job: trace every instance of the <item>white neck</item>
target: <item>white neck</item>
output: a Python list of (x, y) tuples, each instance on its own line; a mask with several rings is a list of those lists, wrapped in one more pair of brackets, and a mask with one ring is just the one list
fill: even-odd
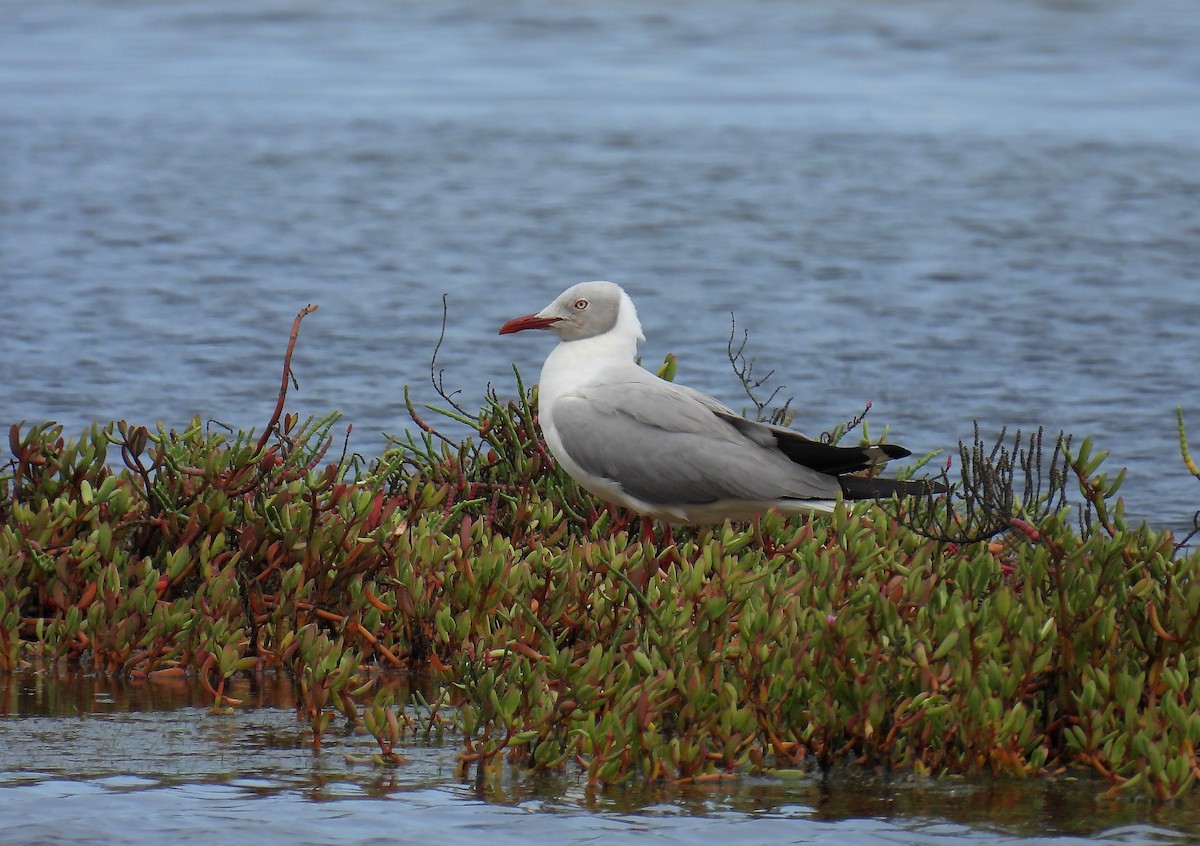
[(539, 402), (543, 410), (569, 390), (597, 379), (614, 368), (636, 366), (637, 345), (645, 339), (632, 300), (623, 292), (616, 323), (608, 332), (588, 338), (560, 342), (547, 358), (543, 366), (539, 386)]

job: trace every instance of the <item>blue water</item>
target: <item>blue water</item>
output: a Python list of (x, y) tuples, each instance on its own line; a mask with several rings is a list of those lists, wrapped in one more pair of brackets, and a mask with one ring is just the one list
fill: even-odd
[(400, 746), (407, 763), (391, 769), (353, 761), (372, 755), (371, 736), (330, 730), (318, 755), (311, 750), (311, 736), (296, 716), (291, 685), (281, 679), (234, 679), (228, 691), (243, 703), (229, 713), (211, 714), (199, 683), (180, 680), (135, 684), (46, 670), (0, 678), (0, 844), (209, 844), (213, 843), (360, 844), (421, 842), (473, 846), (483, 837), (495, 844), (635, 843), (692, 844), (706, 840), (734, 844), (798, 843), (907, 844), (1045, 844), (1186, 844), (1200, 831), (1200, 813), (1188, 804), (1151, 806), (1133, 799), (1104, 799), (1102, 784), (1083, 774), (1043, 782), (979, 778), (919, 779), (839, 772), (779, 778), (749, 777), (696, 786), (636, 785), (607, 792), (589, 791), (578, 772), (528, 777), (508, 770), (480, 785), (454, 777), (454, 763), (461, 739), (451, 731), (441, 738), (406, 735)]
[[(51, 844), (210, 843), (381, 844), (424, 842), (458, 846), (473, 846), (483, 839), (493, 844), (694, 844), (708, 840), (738, 846), (773, 844), (854, 844), (864, 846), (895, 846), (899, 844), (965, 844), (1062, 846), (1195, 843), (1186, 835), (1143, 823), (1121, 826), (1095, 834), (1013, 834), (932, 819), (861, 819), (823, 820), (813, 808), (798, 804), (773, 811), (750, 814), (716, 810), (704, 816), (670, 806), (633, 813), (590, 811), (538, 802), (513, 806), (486, 803), (463, 791), (430, 789), (410, 791), (386, 798), (333, 798), (319, 803), (298, 794), (257, 795), (253, 786), (204, 784), (175, 787), (150, 787), (133, 780), (115, 779), (89, 783), (48, 781), (26, 788), (0, 788), (0, 799), (23, 804), (22, 822), (4, 827), (6, 842)], [(15, 814), (0, 810), (0, 822)], [(86, 807), (86, 812), (71, 814), (74, 807)]]
[[(0, 3), (0, 425), (54, 418), (76, 433), (95, 419), (181, 425), (196, 414), (235, 426), (261, 426), (271, 416), (291, 318), (308, 302), (321, 306), (302, 328), (289, 407), (303, 413), (340, 409), (354, 428), (352, 446), (370, 455), (406, 425), (401, 386), (434, 401), (428, 367), (448, 293), (448, 327), (439, 362), (464, 405), (478, 404), (489, 382), (511, 393), (513, 361), (532, 382), (550, 339), (495, 334), (506, 318), (538, 309), (574, 280), (608, 278), (627, 286), (641, 309), (649, 364), (679, 353), (681, 379), (740, 407), (745, 401), (725, 357), (731, 310), (750, 333), (749, 352), (797, 397), (798, 428), (816, 434), (874, 404), (869, 420), (917, 452), (952, 448), (978, 418), (986, 434), (1041, 425), (1095, 438), (1129, 474), (1124, 490), (1131, 515), (1183, 531), (1200, 505), (1200, 487), (1180, 462), (1173, 410), (1182, 405), (1200, 452), (1200, 11), (1194, 0), (1009, 2), (717, 2), (286, 2), (63, 2)], [(944, 795), (923, 806), (854, 806), (827, 822), (812, 791), (763, 813), (723, 797), (698, 811), (678, 797), (645, 807), (597, 808), (576, 789), (564, 808), (538, 792), (505, 806), (445, 778), (402, 792), (313, 801), (307, 776), (257, 798), (253, 785), (144, 775), (122, 755), (115, 771), (89, 772), (9, 762), (0, 780), (2, 828), (16, 843), (138, 837), (144, 842), (263, 832), (267, 839), (319, 843), (347, 825), (362, 842), (436, 830), (445, 841), (604, 839), (884, 842), (1188, 842), (1196, 827), (1146, 810), (1083, 830), (1053, 827), (1056, 798), (1030, 828), (1005, 828), (1006, 804), (964, 820)], [(0, 718), (11, 737), (28, 727)]]
[(476, 405), (490, 381), (511, 392), (514, 360), (533, 381), (549, 340), (495, 335), (505, 318), (537, 309), (575, 280), (609, 277), (632, 291), (647, 329), (646, 360), (681, 355), (680, 379), (740, 406), (745, 402), (724, 355), (732, 311), (751, 334), (749, 350), (799, 402), (798, 428), (817, 434), (874, 403), (871, 421), (917, 452), (953, 448), (979, 418), (988, 437), (1007, 425), (1094, 436), (1130, 474), (1125, 490), (1132, 515), (1182, 529), (1200, 505), (1200, 488), (1180, 462), (1173, 411), (1182, 404), (1200, 441), (1200, 264), (1200, 9), (1192, 2), (818, 3), (355, 2), (346, 3), (84, 2), (8, 4), (0, 21), (0, 280), (7, 308), (0, 344), (0, 424), (57, 419), (74, 433), (97, 418), (180, 425), (196, 413), (235, 426), (262, 426), (272, 411), (289, 324), (302, 305), (318, 303), (299, 340), (293, 409), (343, 412), (365, 454), (406, 425), (401, 386), (429, 401), (428, 364), (447, 292), (450, 322), (440, 364), (466, 404)]

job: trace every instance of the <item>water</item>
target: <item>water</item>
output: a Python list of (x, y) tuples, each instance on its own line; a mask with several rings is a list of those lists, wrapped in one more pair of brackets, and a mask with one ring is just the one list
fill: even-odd
[(239, 681), (232, 692), (244, 704), (231, 714), (209, 714), (199, 684), (179, 681), (138, 685), (57, 672), (29, 672), (0, 679), (0, 842), (127, 844), (220, 842), (315, 843), (391, 843), (417, 840), (449, 844), (476, 844), (483, 829), (495, 844), (550, 844), (590, 842), (688, 844), (711, 838), (730, 843), (994, 844), (1181, 844), (1200, 829), (1198, 810), (1100, 798), (1100, 785), (1088, 778), (1029, 784), (979, 779), (923, 780), (867, 778), (846, 775), (789, 779), (746, 778), (698, 787), (636, 787), (605, 794), (590, 792), (578, 776), (521, 777), (510, 774), (479, 789), (452, 776), (458, 739), (408, 740), (402, 749), (409, 762), (393, 770), (348, 762), (346, 756), (369, 757), (374, 742), (368, 737), (330, 731), (318, 756), (296, 716), (290, 685), (275, 680)]
[[(429, 365), (447, 292), (450, 320), (438, 363), (466, 406), (478, 404), (489, 381), (511, 393), (514, 360), (532, 382), (550, 339), (495, 336), (505, 319), (540, 308), (571, 281), (605, 277), (625, 284), (641, 308), (649, 364), (679, 353), (681, 379), (740, 407), (745, 401), (724, 357), (731, 310), (751, 333), (749, 351), (799, 398), (799, 428), (816, 434), (872, 405), (871, 422), (918, 452), (953, 447), (979, 418), (986, 432), (1041, 425), (1095, 438), (1130, 475), (1124, 489), (1131, 514), (1177, 530), (1190, 526), (1200, 491), (1179, 460), (1173, 409), (1181, 405), (1200, 444), (1200, 52), (1200, 11), (1192, 0), (1013, 2), (537, 2), (84, 2), (0, 4), (0, 425), (54, 418), (76, 433), (95, 419), (181, 425), (196, 414), (240, 427), (263, 426), (273, 409), (289, 324), (304, 304), (320, 304), (300, 333), (292, 411), (343, 411), (357, 449), (370, 455), (406, 425), (401, 386), (430, 401)], [(611, 806), (569, 783), (504, 802), (474, 794), (445, 775), (451, 751), (434, 749), (392, 789), (385, 778), (305, 755), (274, 764), (262, 745), (228, 746), (220, 738), (285, 731), (286, 713), (258, 712), (243, 721), (152, 711), (107, 722), (79, 716), (81, 756), (60, 757), (66, 723), (0, 718), (5, 743), (3, 824), (20, 841), (63, 842), (106, 821), (101, 838), (192, 839), (205, 829), (305, 842), (350, 825), (361, 842), (434, 829), (444, 840), (547, 840), (694, 839), (1008, 843), (1045, 834), (1045, 841), (1171, 842), (1200, 827), (1135, 805), (1120, 820), (1038, 791), (1019, 799), (992, 785), (912, 803), (881, 787), (777, 794), (777, 785)], [(189, 754), (207, 748), (211, 769), (178, 772), (134, 756), (183, 731)], [(79, 768), (108, 755), (112, 768)]]
[(1181, 404), (1200, 434), (1200, 271), (1196, 262), (1200, 215), (1200, 12), (1192, 2), (896, 3), (420, 3), (361, 0), (344, 4), (189, 2), (7, 4), (0, 29), (0, 281), (8, 306), (0, 346), (0, 425), (55, 418), (75, 433), (95, 419), (181, 425), (192, 415), (261, 428), (272, 412), (290, 319), (307, 302), (321, 305), (302, 330), (292, 408), (305, 413), (341, 409), (368, 455), (406, 425), (401, 386), (432, 400), (426, 374), (447, 292), (450, 327), (439, 364), (470, 407), (491, 381), (511, 392), (513, 360), (532, 382), (549, 341), (495, 336), (505, 318), (537, 309), (571, 281), (606, 277), (626, 284), (642, 309), (649, 363), (672, 351), (683, 357), (680, 378), (739, 406), (746, 402), (724, 358), (731, 310), (751, 333), (750, 353), (799, 399), (798, 428), (817, 434), (874, 403), (872, 420), (919, 453), (954, 447), (978, 418), (990, 437), (1004, 425), (1094, 436), (1130, 474), (1125, 490), (1132, 514), (1177, 529), (1190, 525), (1200, 494), (1180, 460), (1173, 411)]

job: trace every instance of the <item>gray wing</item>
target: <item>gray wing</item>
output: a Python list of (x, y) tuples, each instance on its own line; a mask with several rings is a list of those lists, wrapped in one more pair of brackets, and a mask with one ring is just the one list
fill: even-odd
[(693, 398), (707, 408), (715, 415), (736, 428), (749, 439), (766, 447), (777, 449), (791, 461), (822, 474), (837, 475), (879, 467), (893, 459), (905, 457), (911, 454), (909, 450), (893, 444), (880, 444), (839, 446), (812, 439), (786, 427), (754, 421), (743, 417), (711, 397), (689, 387), (672, 385), (673, 388)]
[(747, 428), (726, 417), (733, 413), (713, 399), (692, 390), (662, 382), (623, 382), (588, 386), (555, 402), (553, 414), (555, 428), (568, 455), (587, 472), (619, 483), (628, 494), (650, 504), (702, 504), (728, 499), (767, 502), (787, 497), (826, 499), (836, 497), (840, 487), (836, 479), (791, 462), (777, 447), (771, 429), (755, 424)]

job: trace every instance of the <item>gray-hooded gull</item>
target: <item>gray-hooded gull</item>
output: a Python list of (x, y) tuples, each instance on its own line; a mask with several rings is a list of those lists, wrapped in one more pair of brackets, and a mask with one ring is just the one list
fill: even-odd
[(539, 383), (538, 416), (544, 438), (553, 456), (577, 483), (597, 497), (669, 523), (703, 524), (751, 518), (773, 508), (785, 513), (830, 512), (838, 500), (921, 494), (940, 489), (935, 483), (849, 475), (910, 454), (905, 448), (889, 444), (843, 447), (812, 440), (786, 428), (748, 420), (702, 392), (661, 379), (636, 363), (637, 344), (645, 339), (633, 302), (619, 285), (597, 280), (574, 285), (539, 312), (510, 320), (501, 327), (500, 335), (531, 329), (547, 329), (562, 339), (544, 362)]

